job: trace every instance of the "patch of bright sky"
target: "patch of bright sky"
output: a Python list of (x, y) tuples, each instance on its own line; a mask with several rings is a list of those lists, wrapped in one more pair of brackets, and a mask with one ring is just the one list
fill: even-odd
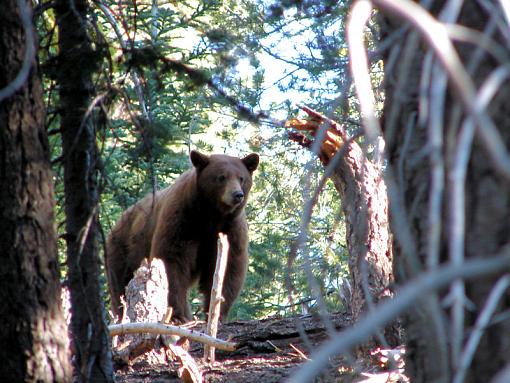
[[(260, 107), (264, 110), (268, 110), (271, 104), (281, 105), (289, 100), (292, 105), (311, 103), (311, 95), (305, 89), (327, 89), (332, 77), (338, 75), (334, 72), (326, 73), (312, 78), (307, 71), (298, 67), (300, 56), (321, 58), (321, 52), (310, 47), (308, 43), (316, 38), (310, 26), (312, 22), (308, 20), (299, 20), (295, 12), (288, 11), (285, 17), (286, 24), (279, 33), (272, 34), (260, 43), (268, 50), (257, 54), (260, 66), (264, 71), (264, 91)], [(252, 75), (254, 70), (249, 59), (242, 59), (238, 64), (236, 68), (241, 78), (247, 79)], [(283, 107), (272, 114), (273, 118), (283, 120), (288, 117)], [(340, 28), (340, 20), (325, 30), (325, 35), (337, 32)], [(292, 76), (299, 78), (297, 83), (306, 85), (300, 89), (297, 85), (295, 88), (285, 86), (289, 83)], [(279, 85), (283, 85), (285, 90), (281, 89)]]
[[(250, 86), (252, 77), (256, 70), (262, 70), (264, 74), (263, 91), (259, 105), (255, 112), (271, 110), (270, 118), (275, 120), (284, 121), (288, 118), (286, 105), (309, 104), (313, 102), (312, 94), (315, 90), (315, 96), (325, 100), (334, 96), (328, 92), (334, 76), (338, 76), (338, 72), (331, 71), (312, 77), (308, 71), (299, 67), (300, 57), (316, 57), (321, 60), (321, 52), (311, 47), (309, 43), (315, 39), (315, 35), (311, 27), (312, 21), (307, 19), (300, 19), (296, 10), (286, 10), (282, 23), (283, 27), (277, 32), (272, 33), (261, 42), (265, 50), (257, 53), (258, 67), (253, 67), (253, 61), (248, 58), (241, 58), (235, 68), (237, 75), (244, 84)], [(217, 138), (225, 127), (234, 124), (235, 116), (212, 112), (208, 115), (212, 121), (207, 133), (196, 138), (211, 143), (215, 149), (233, 154), (245, 151), (247, 144), (242, 144), (256, 134), (263, 140), (268, 139), (274, 134), (274, 130), (261, 126), (257, 127), (244, 125), (238, 132), (237, 142), (218, 143)], [(188, 33), (182, 43), (188, 46), (198, 44), (201, 36)], [(330, 24), (328, 29), (324, 31), (326, 35), (337, 33), (341, 29), (340, 21)]]
[[(320, 59), (321, 52), (310, 47), (309, 42), (315, 40), (315, 35), (310, 27), (312, 22), (308, 20), (299, 20), (295, 12), (287, 11), (285, 25), (278, 33), (274, 33), (260, 43), (267, 49), (257, 54), (259, 66), (254, 68), (250, 59), (246, 58), (240, 60), (236, 67), (237, 74), (245, 84), (249, 84), (255, 70), (264, 70), (264, 76), (263, 91), (259, 107), (263, 112), (271, 109), (270, 118), (280, 121), (285, 121), (288, 117), (285, 104), (289, 103), (293, 106), (300, 104), (309, 104), (313, 102), (311, 94), (312, 90), (317, 89), (326, 90), (325, 98), (332, 95), (328, 92), (332, 79), (339, 74), (331, 71), (312, 78), (309, 72), (297, 65), (300, 61), (300, 56), (307, 57), (314, 56)], [(263, 140), (268, 139), (274, 135), (274, 129), (262, 127), (256, 128), (256, 134)], [(247, 139), (254, 134), (254, 127), (250, 128), (245, 127), (237, 136), (240, 142)], [(325, 32), (326, 35), (339, 32), (340, 27), (340, 21), (332, 24)], [(291, 77), (298, 78), (294, 87), (290, 86)], [(276, 109), (271, 107), (277, 105)]]

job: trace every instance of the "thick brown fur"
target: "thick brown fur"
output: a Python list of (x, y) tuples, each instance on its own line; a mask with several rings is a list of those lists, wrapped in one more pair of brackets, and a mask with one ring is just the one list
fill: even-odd
[(108, 238), (106, 246), (106, 266), (113, 311), (117, 316), (122, 314), (120, 296), (124, 294), (125, 287), (145, 257), (162, 259), (165, 264), (169, 285), (168, 303), (173, 309), (173, 319), (183, 322), (192, 319), (187, 301), (188, 289), (198, 281), (199, 290), (204, 296), (204, 310), (208, 310), (216, 260), (218, 232), (227, 234), (230, 246), (223, 290), (224, 301), (221, 310), (221, 319), (225, 320), (231, 307), (243, 286), (248, 262), (248, 229), (244, 209), (252, 183), (252, 173), (256, 170), (259, 160), (258, 155), (252, 154), (242, 159), (223, 155), (207, 156), (192, 150), (190, 157), (193, 168), (182, 174), (171, 186), (156, 193), (148, 195), (133, 206), (126, 210)]

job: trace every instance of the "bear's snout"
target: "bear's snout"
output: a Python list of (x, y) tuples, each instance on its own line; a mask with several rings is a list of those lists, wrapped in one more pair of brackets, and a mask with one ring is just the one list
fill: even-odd
[(244, 192), (240, 191), (234, 191), (232, 194), (232, 196), (234, 203), (241, 203), (244, 199)]
[(245, 194), (243, 190), (237, 185), (236, 186), (238, 187), (229, 188), (225, 191), (222, 197), (222, 202), (229, 207), (233, 209), (237, 208), (238, 206), (242, 204), (245, 198)]

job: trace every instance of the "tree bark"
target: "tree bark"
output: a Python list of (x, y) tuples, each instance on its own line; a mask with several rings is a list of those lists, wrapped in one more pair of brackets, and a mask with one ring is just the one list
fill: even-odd
[(89, 8), (87, 0), (58, 0), (55, 7), (59, 32), (58, 80), (60, 100), (64, 174), (66, 226), (67, 260), (72, 309), (71, 325), (73, 336), (75, 356), (75, 373), (80, 381), (113, 382), (113, 374), (104, 307), (101, 297), (100, 276), (100, 262), (98, 248), (98, 200), (99, 196), (97, 183), (98, 165), (98, 158), (95, 127), (93, 121), (93, 107), (89, 110), (94, 92), (92, 81), (92, 74), (98, 63), (99, 52), (93, 49), (91, 40), (87, 28)]
[[(50, 166), (47, 138), (44, 125), (44, 109), (41, 84), (36, 70), (35, 55), (28, 58), (27, 77), (9, 98), (0, 100), (0, 216), (0, 317), (2, 321), (0, 328), (0, 375), (3, 382), (72, 382), (71, 366), (68, 353), (67, 327), (61, 308), (56, 239), (52, 177)], [(21, 70), (28, 43), (22, 21), (22, 13), (26, 14), (29, 33), (34, 33), (31, 24), (31, 2), (21, 2), (27, 9), (19, 9), (17, 0), (3, 1), (0, 19), (0, 90), (10, 85)]]
[[(357, 143), (353, 142), (345, 150), (345, 154), (333, 173), (331, 178), (341, 198), (343, 211), (346, 222), (347, 247), (349, 252), (349, 265), (352, 282), (352, 295), (351, 302), (353, 318), (356, 319), (367, 311), (367, 301), (366, 292), (370, 294), (371, 301), (376, 304), (381, 298), (390, 296), (389, 287), (393, 280), (391, 236), (389, 231), (388, 212), (388, 202), (385, 184), (380, 171), (372, 162), (365, 157), (362, 150)], [(364, 282), (368, 290), (363, 288)]]
[[(348, 137), (342, 126), (307, 108), (303, 108), (311, 117), (309, 121), (292, 120), (287, 123), (288, 127), (310, 132), (314, 136), (318, 136), (321, 126), (330, 125), (318, 154), (322, 162), (326, 167), (334, 161), (330, 176), (340, 197), (346, 225), (346, 239), (349, 256), (349, 267), (352, 284), (351, 307), (352, 316), (354, 321), (367, 312), (369, 302), (376, 303), (381, 299), (390, 295), (389, 288), (393, 279), (391, 235), (389, 231), (388, 202), (385, 183), (379, 168), (365, 156), (362, 149), (353, 139)], [(301, 134), (291, 133), (290, 138), (310, 148), (313, 142)], [(397, 334), (392, 328), (387, 334), (393, 344), (399, 341)]]
[[(449, 87), (438, 95), (437, 69), (424, 87), (430, 106), (446, 93), (444, 104), (439, 103), (442, 108), (428, 109), (428, 115), (424, 114), (424, 104), (419, 106), (420, 82), (426, 72), (426, 45), (415, 30), (410, 27), (386, 57), (384, 123), (390, 165), (395, 171), (397, 186), (402, 193), (403, 203), (400, 207), (407, 220), (415, 247), (415, 255), (421, 270), (446, 262), (452, 262), (452, 234), (461, 229), (464, 233), (462, 257), (490, 257), (498, 253), (510, 240), (510, 185), (495, 168), (488, 151), (475, 134), (473, 146), (469, 150), (463, 204), (455, 212), (450, 208), (457, 198), (453, 193), (453, 183), (458, 175), (455, 169), (459, 162), (454, 153), (459, 144), (464, 120), (469, 114), (461, 104), (459, 95)], [(439, 312), (434, 315), (424, 310), (423, 302), (417, 302), (416, 308), (407, 318), (406, 330), (408, 339), (406, 368), (413, 382), (450, 381), (459, 370), (460, 355), (454, 344), (464, 347), (491, 291), (501, 275), (465, 283), (465, 298), (462, 303), (471, 306), (469, 312), (462, 306), (461, 322), (463, 333), (455, 335), (453, 327), (455, 311), (453, 307), (439, 306)], [(483, 336), (465, 375), (467, 382), (488, 381), (510, 361), (510, 338), (502, 335), (510, 332), (510, 321), (506, 319), (492, 324), (483, 330)], [(458, 45), (457, 50), (475, 85), (479, 89), (490, 73), (500, 65), (510, 65), (507, 54), (500, 63), (483, 50), (478, 52), (480, 60), (477, 64), (472, 62), (477, 46)], [(510, 146), (510, 85), (507, 81), (502, 83), (487, 109), (507, 150)], [(490, 15), (489, 3), (497, 9), (498, 1), (484, 3), (464, 2), (457, 23), (483, 33), (489, 26), (489, 19), (502, 13)], [(397, 282), (402, 282), (417, 272), (409, 267), (409, 259), (397, 240), (394, 245)], [(387, 36), (405, 24), (392, 13), (390, 19), (382, 20), (381, 28), (383, 36)], [(510, 295), (507, 290), (501, 298), (496, 313), (510, 309)], [(508, 42), (498, 29), (492, 32), (493, 41), (507, 47)], [(432, 15), (440, 15), (446, 2), (434, 1), (431, 8)], [(452, 223), (452, 215), (465, 213), (465, 225)], [(431, 257), (431, 241), (437, 238), (437, 263)], [(442, 201), (437, 208), (437, 221), (433, 220), (434, 204), (438, 197)], [(391, 56), (400, 58), (398, 64), (388, 65)], [(438, 327), (443, 328), (445, 340), (437, 331)], [(437, 121), (431, 121), (443, 111), (444, 115)], [(439, 345), (448, 352), (441, 351)]]

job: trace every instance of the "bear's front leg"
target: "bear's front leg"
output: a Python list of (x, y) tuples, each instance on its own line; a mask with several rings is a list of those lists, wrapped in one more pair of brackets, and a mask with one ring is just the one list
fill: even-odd
[(156, 230), (152, 240), (151, 253), (151, 258), (158, 258), (164, 261), (168, 282), (168, 306), (172, 308), (172, 320), (178, 322), (184, 323), (192, 319), (192, 317), (188, 303), (188, 291), (193, 283), (192, 268), (195, 262), (196, 252), (196, 245), (179, 239), (179, 235), (174, 232), (175, 226), (161, 224)]
[(169, 286), (168, 299), (168, 306), (172, 308), (173, 312), (172, 316), (172, 320), (182, 323), (186, 323), (192, 319), (192, 317), (188, 303), (188, 290), (190, 286), (191, 276), (188, 270), (183, 269), (180, 265), (174, 262), (165, 262)]
[(232, 306), (242, 289), (246, 276), (248, 261), (248, 256), (247, 252), (235, 253), (231, 250), (229, 253), (229, 258), (225, 275), (222, 294), (224, 301), (222, 302), (220, 314), (220, 319), (223, 323), (227, 320), (228, 314)]

